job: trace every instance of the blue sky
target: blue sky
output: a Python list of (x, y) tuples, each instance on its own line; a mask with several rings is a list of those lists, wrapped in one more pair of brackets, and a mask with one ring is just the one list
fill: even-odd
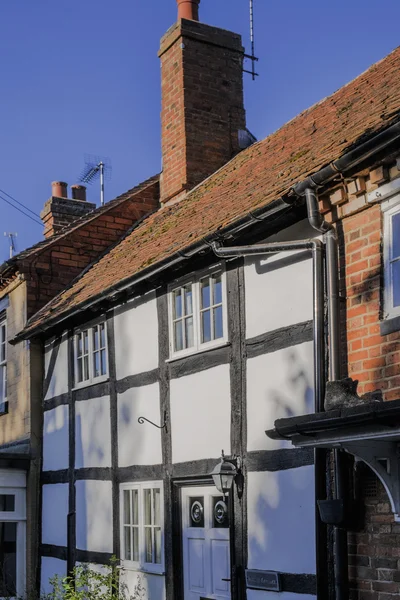
[[(50, 181), (59, 179), (76, 184), (86, 153), (108, 156), (112, 163), (112, 178), (106, 189), (106, 199), (111, 199), (160, 169), (160, 73), (157, 53), (160, 38), (176, 18), (175, 0), (14, 0), (0, 2), (0, 70), (1, 90), (0, 113), (0, 187), (38, 213), (50, 194)], [(336, 0), (335, 4), (322, 0), (254, 0), (257, 65), (260, 76), (255, 83), (245, 74), (245, 94), (248, 128), (260, 139), (275, 130), (302, 110), (335, 91), (395, 48), (399, 42), (400, 3), (396, 0)], [(201, 0), (200, 13), (202, 21), (241, 33), (249, 52), (248, 0)], [(19, 251), (41, 239), (43, 229), (0, 201), (0, 259), (6, 258), (9, 247), (3, 231), (18, 231), (17, 246)], [(89, 187), (88, 199), (98, 202), (98, 187)]]

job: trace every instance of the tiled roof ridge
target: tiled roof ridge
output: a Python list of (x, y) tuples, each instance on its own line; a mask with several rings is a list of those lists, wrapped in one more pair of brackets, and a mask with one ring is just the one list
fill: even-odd
[(101, 206), (97, 207), (88, 213), (81, 216), (69, 224), (65, 226), (54, 235), (38, 242), (32, 246), (23, 250), (12, 258), (4, 262), (0, 267), (0, 273), (9, 268), (13, 264), (17, 264), (19, 260), (30, 257), (40, 251), (46, 249), (56, 242), (59, 242), (62, 238), (71, 233), (83, 225), (88, 223), (93, 219), (101, 215), (114, 208), (123, 202), (129, 200), (137, 194), (155, 183), (159, 178), (161, 174), (157, 174), (150, 177)]

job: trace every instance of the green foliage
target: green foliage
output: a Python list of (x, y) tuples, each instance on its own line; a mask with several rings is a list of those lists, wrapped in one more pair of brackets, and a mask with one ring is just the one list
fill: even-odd
[(101, 567), (98, 571), (94, 569), (89, 565), (83, 565), (75, 566), (71, 574), (64, 577), (56, 576), (49, 581), (53, 588), (51, 593), (40, 599), (42, 600), (146, 600), (147, 595), (142, 575), (140, 575), (133, 591), (133, 595), (130, 596), (126, 583), (121, 580), (122, 570), (118, 565), (117, 559), (113, 558), (109, 565)]

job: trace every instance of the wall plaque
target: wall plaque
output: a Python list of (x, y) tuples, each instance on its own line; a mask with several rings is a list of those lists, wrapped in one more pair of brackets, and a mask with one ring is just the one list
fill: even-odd
[(281, 585), (280, 581), (279, 572), (274, 571), (250, 570), (246, 570), (246, 584), (247, 588), (264, 590), (271, 591), (281, 591)]

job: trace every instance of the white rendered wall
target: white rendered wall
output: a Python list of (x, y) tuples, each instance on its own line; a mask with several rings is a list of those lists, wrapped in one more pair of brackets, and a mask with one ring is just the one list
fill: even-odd
[[(296, 256), (300, 258), (301, 252), (282, 252), (276, 255), (254, 257), (245, 258), (245, 278), (246, 328), (246, 337), (250, 338), (272, 330), (312, 319), (313, 315), (312, 310), (313, 305), (312, 294), (312, 262), (311, 255), (306, 256), (299, 262), (295, 260)], [(267, 242), (290, 241), (313, 238), (317, 237), (317, 232), (310, 227), (308, 221), (305, 220), (282, 231), (266, 240)], [(292, 264), (284, 266), (288, 259)]]
[(165, 577), (148, 573), (142, 573), (131, 570), (125, 570), (122, 576), (122, 580), (126, 583), (129, 591), (129, 595), (135, 598), (140, 596), (135, 596), (135, 589), (139, 581), (145, 593), (143, 600), (166, 600), (165, 583)]
[(174, 463), (200, 459), (218, 457), (223, 449), (227, 455), (230, 454), (230, 434), (231, 412), (230, 389), (230, 365), (222, 365), (198, 373), (171, 380), (170, 387), (171, 422), (172, 442), (172, 459)]
[(76, 547), (83, 550), (102, 552), (112, 552), (113, 548), (112, 541), (113, 524), (112, 515), (112, 485), (110, 481), (85, 480), (78, 480), (75, 485), (76, 489)]
[(75, 402), (76, 415), (75, 420), (75, 468), (98, 467), (107, 467), (111, 466), (111, 435), (110, 412), (110, 401), (108, 396)]
[(147, 423), (139, 424), (138, 417), (143, 416), (159, 425), (161, 419), (159, 393), (159, 384), (155, 383), (137, 388), (132, 388), (118, 396), (118, 454), (119, 466), (162, 464), (161, 430)]
[(43, 433), (43, 471), (67, 469), (69, 465), (69, 410), (67, 405), (61, 405), (52, 410), (44, 412)]
[(49, 582), (50, 579), (56, 576), (65, 577), (67, 570), (67, 565), (66, 561), (50, 557), (42, 557), (41, 562), (41, 579), (40, 590), (41, 594), (49, 594), (53, 590), (53, 586)]
[[(47, 392), (45, 396), (45, 400), (49, 399), (62, 394), (68, 392), (68, 343), (67, 334), (63, 334), (53, 372)], [(47, 376), (48, 370), (54, 346), (54, 340), (50, 343), (46, 344), (45, 351), (45, 379)]]
[(293, 573), (315, 573), (315, 510), (314, 487), (314, 466), (306, 466), (299, 468), (273, 472), (249, 473), (247, 486), (248, 504), (248, 569), (272, 570)]
[(67, 546), (67, 526), (68, 504), (68, 484), (47, 484), (42, 486), (42, 543), (63, 546)]
[(305, 414), (314, 412), (313, 373), (313, 341), (301, 344), (252, 358), (247, 361), (247, 408), (248, 450), (259, 450), (285, 448), (292, 447), (290, 442), (269, 440), (264, 431), (273, 428), (276, 419)]
[(158, 367), (158, 326), (157, 305), (154, 293), (148, 295), (148, 299), (146, 302), (134, 300), (126, 305), (121, 310), (117, 311), (114, 319), (116, 372), (117, 379), (152, 370)]

